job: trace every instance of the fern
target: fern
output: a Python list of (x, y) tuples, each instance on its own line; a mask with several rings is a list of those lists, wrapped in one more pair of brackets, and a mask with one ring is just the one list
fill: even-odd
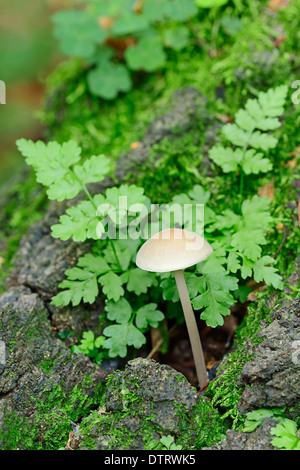
[[(39, 182), (46, 187), (49, 198), (58, 201), (74, 198), (80, 194), (81, 200), (66, 210), (57, 223), (51, 227), (53, 237), (63, 240), (72, 239), (76, 242), (94, 241), (91, 252), (79, 258), (76, 266), (66, 271), (66, 278), (59, 286), (61, 290), (51, 301), (56, 306), (78, 305), (82, 302), (92, 304), (101, 293), (107, 301), (105, 309), (108, 325), (103, 332), (104, 340), (95, 341), (90, 336), (83, 339), (81, 349), (89, 349), (88, 343), (95, 358), (95, 348), (105, 349), (110, 357), (120, 356), (125, 357), (128, 347), (140, 348), (146, 341), (145, 333), (152, 327), (157, 327), (164, 317), (155, 304), (141, 301), (140, 297), (145, 296), (159, 285), (164, 299), (173, 302), (179, 302), (178, 294), (172, 273), (158, 275), (140, 270), (135, 264), (137, 251), (146, 236), (149, 219), (150, 202), (144, 193), (144, 189), (131, 184), (125, 184), (109, 188), (102, 194), (91, 195), (88, 184), (103, 180), (110, 170), (110, 160), (104, 155), (93, 156), (87, 160), (82, 157), (82, 150), (73, 140), (63, 144), (35, 142), (19, 139), (17, 143), (18, 148), (35, 171)], [(255, 195), (221, 211), (217, 212), (210, 200), (211, 193), (200, 185), (196, 185), (185, 194), (179, 194), (173, 197), (172, 203), (183, 206), (189, 203), (189, 211), (184, 212), (184, 220), (175, 217), (173, 224), (194, 231), (194, 206), (204, 204), (204, 213), (196, 214), (200, 222), (204, 222), (206, 235), (213, 248), (213, 255), (185, 273), (186, 280), (192, 303), (202, 319), (211, 327), (222, 325), (243, 286), (239, 281), (252, 277), (258, 282), (262, 281), (277, 289), (282, 289), (282, 280), (274, 266), (275, 260), (264, 252), (269, 231), (275, 223), (268, 199)], [(242, 189), (243, 175), (270, 171), (272, 163), (265, 153), (276, 145), (277, 139), (268, 133), (279, 128), (280, 122), (278, 118), (283, 112), (287, 91), (286, 87), (280, 86), (246, 102), (245, 108), (236, 114), (235, 123), (224, 125), (223, 135), (233, 146), (225, 147), (219, 144), (211, 149), (210, 157), (225, 173), (240, 172)]]
[(81, 157), (82, 150), (75, 141), (70, 141), (61, 145), (56, 142), (50, 142), (47, 144), (41, 141), (35, 143), (29, 140), (19, 139), (16, 143), (19, 150), (25, 158), (27, 163), (33, 167), (36, 173), (37, 181), (47, 187), (47, 194), (50, 200), (62, 201), (66, 199), (72, 199), (77, 196), (80, 192), (86, 189), (86, 185), (89, 183), (102, 181), (110, 170), (110, 163), (108, 158), (104, 155), (92, 156), (89, 160), (83, 161)]
[[(18, 148), (25, 157), (27, 162), (36, 171), (37, 181), (47, 187), (47, 193), (50, 199), (61, 201), (72, 198), (81, 193), (86, 197), (76, 205), (70, 207), (60, 218), (59, 223), (51, 227), (53, 237), (63, 240), (73, 239), (76, 243), (91, 240), (97, 241), (94, 253), (89, 253), (79, 258), (76, 266), (66, 271), (66, 279), (59, 284), (61, 291), (51, 299), (54, 306), (78, 305), (82, 302), (93, 304), (101, 291), (108, 301), (106, 309), (110, 321), (116, 320), (116, 324), (109, 325), (104, 331), (106, 338), (103, 342), (99, 340), (95, 341), (91, 354), (100, 361), (102, 356), (100, 352), (96, 353), (94, 348), (107, 349), (110, 357), (127, 355), (127, 346), (141, 347), (146, 341), (144, 333), (152, 326), (163, 319), (163, 314), (154, 309), (152, 302), (137, 310), (132, 310), (136, 317), (136, 326), (130, 321), (125, 322), (112, 314), (114, 304), (119, 307), (121, 302), (128, 302), (123, 296), (128, 292), (134, 305), (138, 296), (146, 293), (150, 287), (157, 285), (155, 274), (142, 271), (134, 265), (136, 253), (142, 241), (140, 235), (136, 240), (124, 239), (124, 234), (141, 204), (149, 204), (143, 189), (131, 184), (108, 188), (104, 194), (91, 195), (87, 184), (103, 180), (110, 170), (109, 159), (103, 155), (95, 156), (84, 160), (81, 156), (82, 150), (75, 142), (71, 141), (61, 145), (55, 142), (46, 144), (40, 141), (34, 143), (21, 138), (17, 143)], [(83, 338), (75, 353), (88, 349), (86, 341), (91, 340), (90, 336)], [(109, 230), (112, 226), (115, 231), (115, 239), (110, 238)], [(126, 207), (122, 208), (122, 198), (126, 198)]]
[(222, 132), (224, 138), (236, 148), (226, 147), (222, 144), (218, 144), (211, 149), (209, 153), (210, 159), (223, 170), (224, 173), (240, 173), (240, 194), (243, 190), (244, 175), (266, 173), (272, 169), (273, 165), (269, 158), (264, 154), (277, 145), (278, 139), (266, 132), (277, 130), (280, 126), (280, 122), (279, 118), (283, 113), (288, 90), (287, 86), (283, 85), (267, 91), (266, 93), (260, 92), (257, 99), (250, 99), (245, 103), (245, 108), (238, 111), (235, 116), (235, 122), (227, 124), (223, 127)]
[[(256, 195), (243, 201), (240, 212), (237, 213), (230, 209), (226, 209), (217, 215), (210, 206), (210, 192), (197, 185), (186, 194), (175, 196), (172, 201), (181, 204), (202, 204), (205, 200), (205, 218), (206, 236), (209, 240), (213, 249), (213, 254), (206, 260), (198, 264), (194, 270), (185, 274), (188, 289), (194, 308), (201, 311), (201, 319), (205, 320), (208, 326), (215, 327), (224, 323), (223, 317), (230, 314), (230, 308), (235, 302), (234, 293), (239, 290), (237, 273), (243, 280), (252, 277), (258, 282), (264, 281), (268, 285), (272, 286), (277, 289), (281, 289), (283, 285), (281, 277), (274, 266), (275, 260), (268, 255), (262, 256), (263, 246), (267, 244), (267, 233), (275, 222), (270, 211), (270, 202), (267, 198)], [(175, 302), (179, 300), (174, 280), (171, 275), (162, 275), (160, 285), (163, 291), (163, 299)]]

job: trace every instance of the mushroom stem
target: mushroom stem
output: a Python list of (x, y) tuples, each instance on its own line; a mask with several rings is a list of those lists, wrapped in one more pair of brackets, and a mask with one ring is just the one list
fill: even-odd
[(201, 343), (197, 325), (194, 312), (191, 304), (187, 287), (183, 272), (182, 270), (175, 270), (174, 274), (181, 303), (183, 310), (190, 340), (194, 359), (197, 376), (201, 390), (208, 383), (208, 379), (204, 356)]

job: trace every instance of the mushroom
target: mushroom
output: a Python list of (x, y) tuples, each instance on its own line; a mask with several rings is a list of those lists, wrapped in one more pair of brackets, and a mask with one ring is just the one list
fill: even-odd
[(137, 254), (136, 265), (141, 269), (152, 272), (169, 272), (173, 271), (175, 278), (180, 299), (184, 314), (193, 354), (198, 381), (201, 389), (207, 385), (208, 379), (206, 367), (202, 347), (193, 309), (190, 300), (183, 272), (184, 269), (192, 266), (207, 258), (213, 251), (210, 245), (201, 237), (197, 234), (183, 229), (176, 228), (174, 229), (168, 228), (154, 235), (143, 244)]

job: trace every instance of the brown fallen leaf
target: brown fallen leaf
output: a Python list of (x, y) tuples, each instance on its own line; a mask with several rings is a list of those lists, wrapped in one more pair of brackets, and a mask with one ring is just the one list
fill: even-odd
[(115, 20), (115, 18), (107, 16), (101, 16), (98, 18), (98, 22), (102, 29), (106, 30), (110, 29), (113, 24), (114, 24)]
[(107, 39), (105, 44), (110, 47), (112, 47), (115, 51), (116, 52), (117, 58), (122, 59), (125, 51), (129, 47), (136, 44), (136, 39), (132, 37), (127, 37), (129, 38), (109, 38)]
[(274, 198), (275, 188), (274, 183), (274, 179), (271, 180), (271, 181), (264, 185), (259, 187), (258, 191), (258, 195), (262, 197), (266, 197), (270, 200), (272, 200)]
[(265, 292), (267, 290), (267, 286), (268, 285), (264, 284), (262, 285), (253, 291), (248, 294), (247, 299), (250, 302), (256, 301), (258, 300), (256, 294), (259, 293)]
[(206, 363), (206, 367), (208, 371), (210, 371), (214, 365), (219, 364), (220, 362), (219, 360), (211, 359), (213, 360), (210, 360)]
[(282, 231), (284, 228), (284, 224), (281, 222), (280, 222), (276, 224), (276, 228), (278, 231)]
[(77, 436), (75, 432), (71, 431), (69, 434), (68, 442), (67, 443), (65, 447), (65, 450), (77, 450), (80, 444), (80, 440), (79, 436)]
[(140, 146), (140, 142), (135, 142), (131, 143), (130, 147), (132, 148), (130, 149), (136, 149)]
[(232, 117), (228, 115), (224, 115), (219, 113), (216, 113), (215, 115), (218, 120), (224, 123), (229, 123), (233, 122), (233, 118)]
[(279, 46), (283, 41), (284, 43), (285, 37), (286, 36), (282, 35), (280, 36), (276, 39), (274, 43), (275, 47), (279, 47)]

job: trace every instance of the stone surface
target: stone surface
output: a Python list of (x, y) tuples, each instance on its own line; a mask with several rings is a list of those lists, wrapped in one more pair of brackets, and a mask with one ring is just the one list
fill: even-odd
[(268, 418), (264, 420), (263, 424), (254, 431), (250, 433), (245, 433), (241, 431), (237, 431), (229, 430), (226, 433), (226, 438), (221, 441), (213, 446), (206, 448), (202, 450), (277, 450), (272, 446), (271, 442), (274, 437), (270, 433), (270, 429), (277, 425), (277, 420)]
[(135, 383), (136, 389), (136, 396), (143, 398), (142, 404), (138, 401), (131, 404), (131, 410), (138, 412), (139, 417), (146, 419), (150, 417), (154, 414), (153, 423), (161, 427), (166, 432), (178, 432), (180, 421), (177, 415), (177, 407), (183, 406), (185, 410), (189, 410), (195, 405), (197, 398), (197, 393), (184, 378), (183, 376), (170, 367), (159, 364), (153, 361), (139, 358), (129, 362), (124, 372), (115, 372), (111, 385), (107, 390), (106, 395), (106, 406), (108, 411), (123, 411), (127, 404), (126, 393), (130, 393), (132, 383)]
[[(199, 402), (200, 396), (181, 374), (168, 366), (162, 365), (148, 359), (139, 358), (129, 361), (124, 371), (114, 373), (106, 390), (105, 406), (99, 409), (83, 420), (68, 445), (72, 448), (83, 449), (92, 448), (98, 450), (113, 449), (140, 450), (154, 448), (159, 444), (160, 436), (171, 434), (182, 438), (187, 426), (191, 428), (195, 425), (196, 433), (199, 426), (192, 412), (197, 406), (205, 408), (204, 415), (208, 418), (212, 410), (205, 407), (205, 402)], [(218, 423), (211, 418), (209, 422), (210, 429), (205, 431), (210, 435)], [(191, 431), (188, 438), (190, 446), (195, 436)]]
[[(11, 288), (0, 297), (0, 340), (5, 346), (5, 362), (0, 364), (0, 449), (7, 449), (16, 448), (21, 449), (36, 446), (39, 442), (43, 448), (45, 431), (50, 444), (59, 437), (53, 427), (53, 435), (49, 436), (49, 429), (56, 419), (58, 427), (62, 425), (69, 427), (68, 413), (72, 412), (73, 407), (79, 406), (75, 399), (68, 404), (67, 412), (62, 408), (75, 391), (85, 404), (87, 409), (93, 403), (96, 390), (108, 374), (82, 354), (72, 356), (68, 347), (56, 337), (48, 318), (49, 314), (44, 302), (37, 293), (32, 293), (30, 289), (23, 286), (18, 286)], [(42, 426), (40, 422), (47, 418), (47, 413), (54, 413), (47, 426)], [(30, 434), (30, 444), (24, 442)], [(41, 413), (41, 409), (46, 409), (45, 414)], [(50, 395), (54, 394), (51, 402)]]
[[(48, 401), (48, 392), (61, 389), (66, 398), (79, 386), (82, 396), (94, 397), (96, 386), (107, 376), (107, 372), (95, 365), (83, 355), (71, 355), (67, 346), (74, 343), (84, 330), (93, 330), (96, 334), (100, 333), (98, 318), (104, 307), (100, 300), (92, 306), (58, 308), (50, 305), (51, 297), (58, 292), (58, 284), (64, 279), (66, 270), (76, 264), (78, 257), (82, 256), (89, 248), (88, 244), (81, 244), (70, 241), (64, 242), (52, 238), (50, 227), (58, 221), (66, 206), (56, 203), (51, 205), (43, 220), (33, 225), (22, 241), (16, 256), (16, 264), (7, 282), (8, 290), (0, 298), (0, 339), (6, 345), (6, 364), (0, 364), (0, 424), (5, 432), (9, 432), (5, 422), (7, 411), (17, 413), (19, 418), (28, 418), (34, 425), (38, 405)], [(88, 442), (98, 449), (115, 448), (141, 449), (151, 439), (157, 442), (162, 434), (180, 433), (183, 422), (199, 404), (199, 397), (182, 376), (169, 367), (139, 359), (129, 363), (124, 372), (117, 372), (110, 380), (105, 399), (107, 408), (95, 410), (83, 420), (73, 436), (77, 447), (85, 448)], [(298, 349), (300, 323), (299, 300), (283, 302), (280, 309), (273, 309), (271, 325), (262, 325), (261, 337), (262, 341), (257, 347), (251, 345), (253, 357), (244, 367), (239, 382), (244, 391), (238, 407), (242, 413), (262, 407), (293, 406), (299, 402), (299, 374)], [(166, 137), (171, 138), (175, 133), (188, 131), (194, 124), (197, 112), (197, 105), (201, 97), (197, 91), (191, 88), (185, 88), (174, 95), (165, 114), (157, 119), (150, 125), (138, 147), (120, 158), (116, 173), (120, 180), (131, 170), (147, 159), (152, 146)], [(270, 445), (268, 433), (272, 423), (266, 420), (253, 434), (229, 432), (218, 448), (268, 449)], [(193, 442), (199, 442), (202, 419), (211, 419), (211, 409), (206, 417), (206, 410), (199, 423), (194, 415), (194, 427), (188, 432)], [(100, 185), (92, 185), (91, 192), (102, 191), (113, 183), (107, 179)], [(59, 340), (56, 333), (67, 330), (73, 332), (65, 344)], [(128, 439), (126, 443), (119, 438), (117, 432), (112, 442), (111, 428), (125, 434)], [(299, 280), (299, 274), (292, 273), (290, 280), (293, 285)], [(39, 429), (38, 436), (42, 443), (45, 430)], [(215, 141), (215, 132), (212, 128), (210, 140)], [(63, 411), (58, 408), (57, 413), (58, 420)], [(94, 404), (87, 406), (89, 412), (94, 408)], [(85, 436), (83, 440), (76, 439), (80, 434)], [(87, 386), (86, 380), (87, 376), (91, 379)]]
[[(0, 297), (0, 338), (6, 346), (6, 359), (5, 364), (0, 364), (0, 398), (5, 398), (13, 409), (20, 411), (29, 416), (34, 413), (36, 399), (42, 399), (44, 392), (61, 384), (63, 390), (68, 394), (77, 385), (81, 383), (87, 375), (92, 376), (95, 385), (107, 375), (101, 369), (95, 365), (85, 356), (80, 354), (71, 356), (70, 351), (55, 335), (48, 319), (48, 313), (42, 300), (27, 288), (23, 287), (17, 287), (10, 289)], [(89, 387), (89, 393), (93, 393), (93, 389)]]

